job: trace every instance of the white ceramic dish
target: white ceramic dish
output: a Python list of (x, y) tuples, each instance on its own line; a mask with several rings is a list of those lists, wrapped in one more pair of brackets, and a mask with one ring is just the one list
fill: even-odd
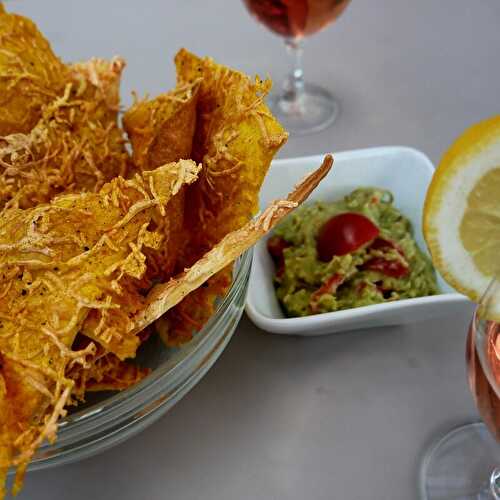
[[(267, 237), (257, 244), (254, 251), (253, 264), (246, 304), (246, 312), (253, 322), (262, 329), (273, 333), (303, 335), (318, 335), (369, 327), (401, 324), (451, 314), (464, 306), (469, 299), (453, 291), (438, 275), (439, 286), (442, 293), (438, 295), (405, 300), (298, 318), (285, 318), (276, 298), (272, 278), (274, 274), (274, 265), (266, 249)], [(417, 243), (422, 250), (427, 251), (421, 228), (421, 218), (426, 190), (434, 171), (434, 166), (424, 154), (414, 149), (403, 147), (381, 147), (334, 154), (334, 165), (332, 171), (311, 196), (310, 200), (334, 201), (361, 186), (374, 186), (389, 189), (394, 195), (395, 204), (412, 222)], [(261, 206), (265, 205), (289, 191), (298, 180), (321, 163), (323, 155), (280, 160), (273, 162), (261, 192)]]

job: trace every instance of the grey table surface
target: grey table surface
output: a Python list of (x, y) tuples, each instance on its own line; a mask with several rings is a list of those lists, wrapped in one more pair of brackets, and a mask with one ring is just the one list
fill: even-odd
[[(473, 308), (465, 306), (461, 315), (399, 327), (381, 328), (315, 338), (277, 337), (260, 331), (244, 317), (227, 349), (205, 378), (170, 412), (145, 431), (116, 448), (76, 464), (29, 474), (21, 499), (146, 499), (213, 500), (280, 499), (402, 500), (418, 498), (418, 468), (424, 450), (437, 436), (454, 426), (478, 418), (467, 389), (464, 356), (465, 331)], [(333, 90), (342, 104), (342, 115), (333, 127), (315, 135), (291, 139), (279, 155), (286, 157), (388, 144), (410, 145), (423, 150), (436, 163), (444, 149), (465, 126), (498, 111), (500, 29), (500, 3), (496, 0), (380, 0), (355, 0), (338, 23), (307, 41), (305, 56), (306, 77)], [(32, 16), (51, 40), (56, 51), (67, 60), (122, 54), (128, 61), (122, 90), (125, 102), (130, 102), (130, 90), (157, 94), (174, 84), (172, 58), (181, 45), (251, 73), (270, 74), (277, 82), (286, 73), (287, 63), (281, 41), (253, 21), (238, 0), (147, 0), (62, 2), (13, 0), (7, 7)]]

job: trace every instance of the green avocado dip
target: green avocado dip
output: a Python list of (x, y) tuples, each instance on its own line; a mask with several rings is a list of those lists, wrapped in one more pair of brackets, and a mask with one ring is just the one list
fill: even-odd
[(317, 202), (298, 209), (282, 222), (268, 241), (268, 249), (276, 265), (276, 272), (274, 280), (277, 296), (287, 316), (295, 317), (335, 311), (391, 301), (437, 294), (438, 290), (435, 272), (429, 259), (418, 247), (413, 237), (411, 223), (393, 205), (393, 196), (389, 191), (375, 188), (359, 188), (341, 200), (330, 203)]

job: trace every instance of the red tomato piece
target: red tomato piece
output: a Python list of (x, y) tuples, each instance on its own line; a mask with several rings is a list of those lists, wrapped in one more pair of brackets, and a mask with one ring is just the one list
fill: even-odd
[(404, 251), (397, 244), (391, 240), (385, 239), (386, 238), (377, 237), (370, 246), (370, 248), (377, 249), (395, 249), (401, 256), (405, 257)]
[(314, 292), (311, 296), (310, 301), (310, 306), (312, 311), (315, 312), (317, 311), (317, 303), (320, 297), (325, 294), (334, 294), (339, 286), (344, 282), (345, 277), (338, 273), (336, 273), (326, 280), (319, 289)]
[(387, 260), (381, 257), (374, 257), (363, 264), (362, 269), (367, 270), (376, 271), (388, 276), (396, 278), (400, 278), (405, 276), (409, 274), (409, 268), (403, 264), (399, 261), (393, 260)]
[(368, 218), (360, 214), (356, 213), (347, 212), (335, 216), (329, 219), (322, 227), (319, 232), (317, 239), (317, 250), (320, 261), (328, 262), (336, 255), (341, 256), (353, 252), (377, 238), (380, 232), (377, 226)]
[(291, 244), (282, 238), (278, 236), (272, 236), (267, 242), (267, 249), (273, 260), (277, 269), (276, 274), (278, 278), (282, 276), (284, 272), (285, 268), (284, 256), (283, 253), (285, 249), (291, 246)]
[(291, 246), (291, 244), (282, 238), (278, 236), (272, 236), (267, 242), (267, 248), (269, 253), (275, 262), (279, 262), (283, 260), (283, 253), (285, 249)]

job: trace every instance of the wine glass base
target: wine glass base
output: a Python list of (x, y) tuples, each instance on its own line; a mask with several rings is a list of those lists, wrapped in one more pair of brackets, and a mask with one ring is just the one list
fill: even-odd
[(427, 500), (485, 500), (494, 498), (489, 489), (490, 477), (494, 469), (500, 465), (500, 447), (483, 423), (473, 423), (455, 429), (447, 434), (431, 447), (424, 458), (420, 473), (420, 486), (422, 499)]
[(306, 83), (304, 86), (304, 91), (298, 100), (285, 91), (283, 94), (271, 96), (269, 104), (272, 111), (275, 116), (289, 133), (296, 136), (309, 134), (323, 130), (332, 125), (338, 116), (339, 112), (339, 105), (330, 92), (316, 85)]

